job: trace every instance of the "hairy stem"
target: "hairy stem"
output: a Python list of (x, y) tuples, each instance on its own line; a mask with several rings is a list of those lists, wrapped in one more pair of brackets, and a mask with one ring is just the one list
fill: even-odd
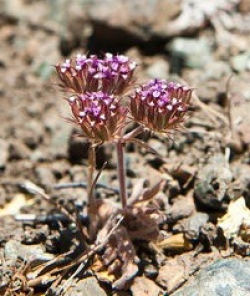
[(124, 158), (123, 143), (120, 141), (118, 141), (116, 146), (117, 152), (117, 168), (119, 183), (120, 195), (123, 209), (126, 209), (127, 205), (127, 201), (126, 182), (126, 175), (125, 171)]

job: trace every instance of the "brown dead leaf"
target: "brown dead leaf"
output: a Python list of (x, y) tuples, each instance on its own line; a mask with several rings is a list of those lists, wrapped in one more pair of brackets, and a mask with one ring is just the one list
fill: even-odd
[(158, 248), (167, 250), (180, 251), (188, 251), (193, 249), (193, 246), (191, 242), (187, 239), (185, 237), (183, 233), (179, 233), (171, 236), (163, 240), (156, 243), (155, 244), (156, 248)]

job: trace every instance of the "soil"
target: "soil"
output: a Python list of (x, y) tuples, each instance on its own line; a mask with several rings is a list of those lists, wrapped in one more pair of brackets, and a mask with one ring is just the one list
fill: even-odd
[[(231, 59), (249, 50), (249, 36), (238, 29), (231, 32), (224, 29), (226, 33), (231, 34), (235, 42), (226, 45), (219, 41), (210, 53), (212, 61), (205, 69), (178, 65), (178, 73), (174, 72), (171, 57), (159, 44), (148, 52), (144, 52), (141, 46), (137, 46), (136, 41), (122, 52), (137, 60), (141, 66), (138, 72), (141, 81), (148, 79), (153, 65), (160, 71), (168, 72), (169, 77), (179, 74), (179, 79), (196, 88), (192, 109), (184, 130), (177, 132), (169, 139), (144, 134), (143, 139), (162, 156), (154, 155), (145, 149), (131, 144), (126, 146), (126, 158), (129, 195), (136, 187), (151, 187), (162, 178), (166, 183), (157, 196), (168, 220), (160, 225), (162, 237), (161, 243), (135, 241), (137, 256), (141, 261), (138, 275), (123, 290), (128, 294), (114, 294), (119, 295), (159, 295), (165, 292), (172, 293), (191, 280), (198, 270), (219, 258), (236, 257), (242, 258), (250, 254), (249, 224), (241, 223), (233, 234), (218, 226), (218, 222), (228, 211), (228, 204), (243, 196), (246, 206), (250, 205), (249, 193), (250, 179), (250, 145), (249, 123), (250, 92), (249, 87), (250, 69), (249, 58), (247, 67), (237, 68)], [(21, 255), (21, 245), (30, 248), (30, 255), (34, 246), (42, 248), (41, 262), (47, 262), (50, 255), (56, 256), (74, 250), (81, 236), (62, 213), (66, 211), (74, 216), (77, 208), (83, 225), (87, 223), (86, 210), (87, 194), (85, 185), (87, 174), (87, 143), (76, 135), (78, 129), (64, 119), (69, 115), (68, 106), (57, 86), (54, 64), (78, 52), (86, 52), (91, 48), (89, 42), (92, 33), (87, 30), (93, 25), (83, 13), (80, 19), (86, 28), (81, 37), (71, 35), (80, 17), (75, 13), (66, 32), (61, 32), (62, 23), (46, 16), (47, 3), (40, 1), (10, 1), (17, 5), (16, 14), (8, 8), (0, 13), (0, 40), (1, 44), (0, 59), (0, 103), (1, 109), (0, 124), (0, 268), (3, 282), (0, 286), (0, 295), (43, 295), (53, 287), (47, 295), (61, 295), (56, 289), (55, 278), (45, 284), (32, 283), (30, 287), (22, 277), (28, 255)], [(104, 167), (98, 182), (97, 194), (100, 199), (107, 198), (118, 204), (116, 162), (116, 153), (110, 145), (97, 149), (97, 171)], [(96, 273), (98, 281), (93, 283), (107, 293), (114, 292), (111, 287), (112, 277)], [(214, 41), (218, 32), (212, 25), (198, 29), (191, 37), (209, 36)], [(30, 187), (28, 181), (43, 189), (49, 195), (49, 200)], [(14, 292), (13, 286), (17, 278), (23, 281)], [(174, 270), (179, 277), (174, 281), (168, 274)], [(13, 248), (12, 254), (6, 251), (6, 246)], [(77, 279), (86, 278), (86, 273), (80, 274)], [(147, 286), (151, 293), (141, 292)], [(6, 270), (13, 275), (6, 279)], [(93, 49), (99, 53), (107, 48)], [(64, 188), (67, 183), (76, 184)], [(13, 244), (22, 242), (14, 249)], [(21, 257), (16, 259), (15, 252)], [(229, 71), (222, 70), (227, 66)]]

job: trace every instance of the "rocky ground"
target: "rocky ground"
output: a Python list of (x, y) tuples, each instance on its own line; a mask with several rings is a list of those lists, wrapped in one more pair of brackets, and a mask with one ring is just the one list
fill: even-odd
[[(41, 1), (23, 0), (1, 0), (0, 13), (0, 104), (1, 108), (0, 129), (0, 295), (134, 295), (250, 295), (250, 267), (248, 259), (250, 252), (250, 134), (249, 130), (250, 88), (250, 0), (191, 1), (151, 0), (118, 1), (106, 0), (78, 1), (56, 0)], [(63, 119), (69, 115), (68, 107), (55, 84), (56, 79), (53, 64), (79, 52), (100, 53), (105, 51), (125, 54), (138, 62), (139, 82), (151, 78), (161, 78), (184, 82), (195, 88), (192, 111), (183, 131), (173, 136), (174, 141), (154, 136), (143, 139), (162, 156), (153, 155), (145, 149), (128, 144), (126, 156), (129, 194), (134, 188), (151, 186), (161, 179), (165, 180), (165, 186), (157, 195), (164, 203), (163, 207), (166, 221), (160, 228), (164, 239), (159, 242), (134, 241), (139, 263), (139, 271), (120, 292), (112, 289), (113, 277), (104, 270), (98, 270), (98, 259), (84, 271), (76, 272), (77, 266), (58, 282), (56, 276), (43, 274), (43, 279), (38, 281), (34, 274), (42, 264), (46, 264), (61, 254), (63, 259), (78, 244), (79, 234), (75, 226), (70, 223), (62, 212), (75, 213), (75, 207), (81, 208), (86, 202), (87, 193), (84, 187), (87, 174), (86, 143), (75, 136), (76, 128)], [(118, 202), (117, 188), (116, 155), (112, 147), (100, 147), (97, 153), (97, 170), (107, 163), (99, 179), (98, 197)], [(36, 191), (30, 188), (36, 184)], [(74, 184), (65, 188), (66, 183)]]

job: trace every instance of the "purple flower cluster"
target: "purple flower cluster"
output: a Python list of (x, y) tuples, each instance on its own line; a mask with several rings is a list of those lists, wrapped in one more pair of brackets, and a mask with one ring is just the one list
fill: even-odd
[(81, 128), (83, 132), (83, 136), (88, 138), (93, 143), (101, 143), (111, 141), (120, 136), (126, 120), (126, 114), (129, 108), (121, 106), (120, 99), (134, 82), (134, 71), (137, 65), (127, 57), (123, 55), (115, 55), (107, 53), (101, 59), (94, 55), (88, 56), (80, 54), (76, 56), (75, 61), (67, 60), (55, 66), (60, 81), (60, 85), (65, 92), (71, 93), (71, 97), (68, 99), (73, 115), (73, 119)]
[(69, 104), (70, 104), (74, 120), (81, 128), (83, 132), (83, 136), (88, 138), (91, 142), (97, 144), (113, 140), (120, 135), (120, 131), (123, 127), (123, 124), (125, 117), (127, 109), (121, 106), (118, 98), (111, 94), (108, 94), (101, 91), (96, 92), (87, 92), (83, 94), (79, 95), (71, 96), (68, 100)]
[[(101, 59), (95, 55), (88, 56), (80, 54), (76, 56), (75, 61), (67, 60), (62, 63), (55, 66), (63, 90), (71, 94), (71, 96), (68, 100), (72, 111), (74, 121), (81, 127), (84, 136), (88, 138), (92, 143), (101, 143), (111, 141), (122, 137), (124, 127), (131, 118), (137, 123), (145, 128), (158, 132), (163, 133), (169, 132), (169, 130), (177, 128), (183, 121), (189, 106), (192, 93), (192, 89), (173, 82), (156, 79), (134, 90), (131, 88), (135, 85), (134, 71), (137, 65), (127, 57), (123, 55), (114, 55), (107, 52)], [(127, 92), (129, 88), (130, 94), (124, 106), (121, 105), (121, 100)]]
[(164, 80), (155, 79), (135, 90), (134, 94), (130, 98), (130, 111), (134, 121), (153, 131), (163, 133), (169, 132), (169, 130), (177, 128), (183, 121), (184, 117), (188, 110), (192, 93), (192, 89), (173, 82), (168, 82)]
[(129, 60), (129, 58), (123, 55), (115, 55), (108, 53), (106, 53), (103, 58), (99, 58), (95, 55), (88, 56), (80, 54), (77, 55), (74, 62), (68, 59), (60, 64), (56, 65), (56, 70), (64, 88), (66, 87), (67, 91), (80, 93), (89, 92), (95, 92), (100, 90), (104, 92), (119, 95), (123, 94), (126, 89), (134, 82), (133, 77), (134, 71), (137, 65), (134, 61)]

